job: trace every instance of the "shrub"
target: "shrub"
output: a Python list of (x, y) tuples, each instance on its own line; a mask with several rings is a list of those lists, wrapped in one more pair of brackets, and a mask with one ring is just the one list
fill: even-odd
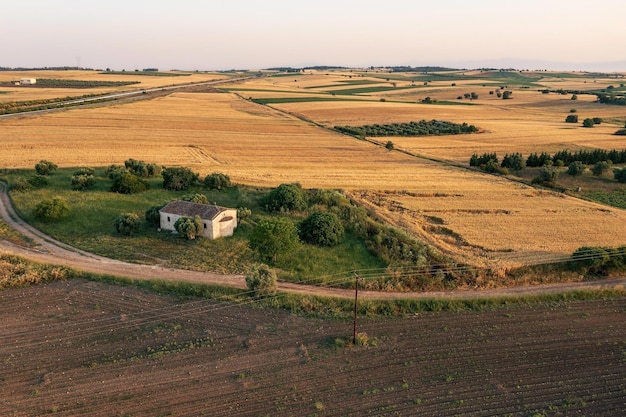
[(21, 192), (25, 192), (31, 189), (31, 184), (26, 180), (22, 178), (19, 178), (12, 182), (9, 187), (11, 191)]
[(109, 179), (114, 180), (124, 173), (130, 173), (130, 171), (123, 166), (113, 164), (111, 165), (105, 169), (105, 174)]
[(129, 171), (140, 177), (147, 178), (151, 178), (160, 175), (162, 171), (162, 166), (152, 163), (147, 163), (143, 161), (137, 160), (131, 158), (126, 160), (124, 164), (125, 168)]
[(156, 227), (160, 227), (160, 215), (159, 210), (165, 206), (163, 205), (159, 206), (153, 206), (146, 210), (145, 215), (145, 219), (147, 222), (149, 224)]
[(582, 175), (586, 167), (585, 166), (581, 161), (575, 161), (569, 164), (567, 173), (572, 176), (575, 176)]
[(575, 100), (574, 101), (578, 99), (578, 96), (575, 94), (574, 94), (571, 96), (571, 100)]
[(254, 297), (260, 298), (275, 295), (277, 288), (277, 277), (275, 271), (265, 264), (254, 264), (245, 278), (247, 287)]
[(614, 178), (620, 183), (626, 183), (626, 167), (619, 169), (614, 169)]
[(177, 232), (183, 237), (187, 238), (188, 240), (192, 240), (203, 232), (204, 225), (200, 217), (196, 215), (193, 217), (183, 216), (177, 219), (174, 225)]
[(596, 124), (601, 124), (603, 121), (603, 119), (599, 117), (593, 117), (592, 119), (595, 125)]
[(334, 246), (342, 242), (344, 235), (344, 228), (339, 218), (336, 214), (328, 212), (317, 212), (312, 214), (299, 224), (299, 235), (301, 240), (308, 243), (319, 246), (325, 246), (329, 247)]
[(136, 214), (132, 213), (123, 213), (118, 216), (114, 221), (114, 226), (117, 232), (124, 235), (131, 235), (139, 229), (141, 223), (140, 219)]
[(545, 165), (540, 168), (539, 175), (533, 182), (543, 183), (549, 185), (553, 185), (556, 180), (558, 176), (558, 172), (553, 168), (549, 166)]
[(178, 191), (182, 191), (186, 190), (198, 180), (199, 175), (188, 168), (182, 167), (174, 167), (172, 168), (167, 168), (162, 171), (163, 180), (163, 188), (169, 190)]
[(265, 200), (265, 205), (268, 211), (273, 212), (300, 211), (305, 210), (308, 206), (308, 200), (305, 192), (299, 183), (290, 183), (288, 184), (281, 184), (269, 193)]
[(112, 186), (110, 190), (113, 192), (124, 194), (134, 194), (146, 191), (150, 188), (148, 182), (128, 172), (125, 172), (115, 179)]
[(34, 216), (44, 221), (57, 221), (69, 215), (70, 211), (69, 207), (66, 201), (59, 197), (56, 197), (51, 199), (42, 201), (35, 207), (34, 212)]
[(502, 94), (502, 99), (510, 99), (512, 94), (512, 91), (504, 91)]
[(602, 161), (598, 162), (593, 166), (591, 170), (594, 176), (601, 176), (605, 174), (609, 169), (611, 165), (611, 161)]
[(390, 151), (394, 149), (394, 143), (391, 141), (387, 141), (385, 145), (385, 148)]
[(50, 183), (49, 182), (46, 176), (37, 174), (32, 176), (27, 180), (28, 184), (32, 185), (34, 187), (41, 187), (46, 186)]
[(615, 132), (614, 135), (626, 135), (626, 128), (624, 129), (620, 129)]
[(41, 175), (49, 175), (53, 172), (58, 169), (58, 166), (52, 162), (45, 160), (41, 160), (35, 165), (35, 169), (38, 174)]
[(237, 210), (237, 218), (238, 222), (240, 222), (247, 218), (251, 216), (252, 212), (249, 208), (245, 207), (238, 207)]
[(225, 188), (230, 187), (231, 183), (229, 176), (225, 174), (216, 172), (211, 174), (207, 175), (204, 180), (204, 185), (210, 190), (214, 189), (219, 190)]
[(583, 121), (583, 127), (589, 128), (593, 127), (595, 123), (593, 119), (591, 118), (585, 118)]
[(78, 190), (85, 190), (90, 187), (96, 184), (96, 181), (94, 176), (95, 172), (95, 168), (81, 168), (76, 170), (71, 178), (71, 184), (73, 189)]
[(565, 122), (570, 123), (578, 123), (578, 115), (572, 114), (571, 114), (566, 117)]
[(195, 193), (197, 194), (187, 195), (182, 197), (181, 200), (187, 201), (200, 204), (209, 204), (209, 202), (207, 196), (203, 194)]

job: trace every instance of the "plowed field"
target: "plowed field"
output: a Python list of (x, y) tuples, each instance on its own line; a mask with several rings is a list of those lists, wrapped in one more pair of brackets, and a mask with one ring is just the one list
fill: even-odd
[(140, 290), (77, 280), (1, 292), (0, 371), (0, 415), (7, 416), (199, 416), (431, 416), (436, 415), (509, 416), (617, 416), (626, 414), (626, 299), (590, 301), (555, 305), (522, 306), (487, 312), (421, 314), (399, 320), (360, 320), (358, 329), (379, 341), (374, 347), (337, 347), (336, 338), (350, 339), (353, 323), (300, 318), (282, 312), (196, 299), (187, 300), (147, 293)]

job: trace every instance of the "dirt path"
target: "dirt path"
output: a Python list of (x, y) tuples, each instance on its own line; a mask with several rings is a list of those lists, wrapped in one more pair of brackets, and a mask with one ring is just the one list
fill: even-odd
[[(125, 277), (144, 280), (155, 279), (174, 282), (181, 281), (196, 283), (222, 285), (245, 289), (245, 280), (243, 275), (227, 275), (162, 267), (157, 265), (146, 265), (129, 263), (107, 258), (83, 251), (56, 240), (29, 225), (18, 216), (7, 193), (7, 185), (0, 181), (0, 217), (10, 226), (33, 242), (30, 247), (22, 246), (0, 239), (0, 249), (41, 263), (66, 266), (92, 273)], [(424, 299), (440, 298), (455, 299), (470, 299), (492, 297), (511, 297), (551, 293), (592, 288), (613, 288), (626, 286), (626, 277), (607, 280), (587, 282), (554, 284), (537, 286), (482, 290), (472, 290), (441, 292), (411, 293), (385, 293), (366, 291), (359, 291), (359, 297), (373, 299), (395, 299), (399, 298)], [(279, 282), (279, 290), (311, 295), (345, 297), (350, 298), (354, 296), (354, 290), (338, 289)]]

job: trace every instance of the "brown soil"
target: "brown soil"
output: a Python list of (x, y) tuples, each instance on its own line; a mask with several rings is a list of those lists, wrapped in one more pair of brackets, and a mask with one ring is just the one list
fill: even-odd
[(501, 415), (520, 416), (614, 416), (626, 414), (626, 299), (574, 302), (561, 305), (522, 306), (489, 312), (431, 313), (390, 320), (359, 320), (359, 330), (378, 340), (375, 346), (337, 348), (336, 339), (350, 340), (353, 323), (300, 318), (283, 312), (206, 300), (160, 296), (137, 289), (76, 280), (0, 292), (0, 313), (3, 318), (0, 342), (0, 416), (41, 416), (49, 413), (58, 416), (365, 416)]

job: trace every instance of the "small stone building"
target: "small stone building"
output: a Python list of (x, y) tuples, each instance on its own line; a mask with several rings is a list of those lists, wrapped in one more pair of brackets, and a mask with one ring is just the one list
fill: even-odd
[(37, 80), (34, 78), (22, 78), (19, 82), (20, 85), (35, 85)]
[(222, 237), (232, 236), (237, 225), (237, 213), (236, 209), (222, 207), (214, 205), (202, 204), (179, 200), (175, 200), (159, 210), (160, 216), (160, 228), (166, 230), (175, 231), (174, 223), (181, 217), (191, 217), (200, 216), (204, 225), (204, 230), (200, 235), (210, 239), (215, 239)]

